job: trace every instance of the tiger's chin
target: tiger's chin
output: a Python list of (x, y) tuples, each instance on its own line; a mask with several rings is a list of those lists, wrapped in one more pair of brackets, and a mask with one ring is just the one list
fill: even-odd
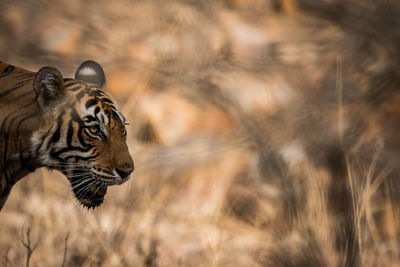
[(89, 209), (89, 208), (93, 208), (93, 209), (99, 206), (104, 202), (104, 198), (107, 192), (107, 186), (92, 186), (87, 192), (78, 194), (79, 193), (74, 191), (75, 196), (84, 208), (85, 207)]

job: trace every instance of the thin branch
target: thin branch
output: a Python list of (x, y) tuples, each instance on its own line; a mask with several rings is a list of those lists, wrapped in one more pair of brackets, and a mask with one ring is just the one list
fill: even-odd
[(4, 266), (7, 267), (9, 263), (9, 259), (8, 256), (10, 249), (10, 247), (7, 247), (4, 257)]
[(68, 230), (66, 237), (65, 238), (65, 245), (64, 250), (63, 261), (61, 267), (64, 267), (66, 262), (67, 253), (68, 245), (68, 241), (70, 233)]
[(26, 240), (25, 242), (24, 231), (24, 227), (22, 227), (21, 232), (21, 236), (20, 240), (24, 246), (27, 250), (27, 254), (26, 267), (29, 267), (30, 261), (31, 256), (34, 251), (37, 247), (39, 243), (40, 239), (33, 245), (33, 247), (31, 246), (30, 233), (30, 227), (27, 228), (26, 235)]

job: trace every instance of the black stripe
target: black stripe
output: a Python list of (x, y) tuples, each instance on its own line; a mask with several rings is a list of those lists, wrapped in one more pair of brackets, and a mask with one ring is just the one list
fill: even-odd
[(107, 117), (109, 122), (108, 125), (112, 124), (111, 123), (111, 114), (109, 110), (105, 110), (105, 112), (104, 112)]
[(65, 160), (68, 158), (75, 157), (76, 155), (67, 156), (65, 159), (61, 158), (61, 155), (64, 153), (74, 151), (83, 152), (85, 153), (90, 151), (90, 149), (94, 146), (90, 146), (86, 148), (77, 147), (73, 146), (69, 147), (66, 147), (61, 149), (57, 151), (53, 150), (51, 150), (50, 154), (52, 158), (56, 158), (61, 160)]
[[(0, 132), (5, 132), (4, 139), (3, 158), (3, 165), (4, 167), (6, 166), (8, 149), (8, 144), (9, 132), (11, 127), (14, 122), (15, 121), (21, 117), (25, 116), (25, 114), (18, 115), (14, 118), (11, 121), (8, 126), (8, 131), (5, 131), (6, 125), (7, 122), (10, 117), (16, 113), (12, 113), (8, 115), (7, 115), (3, 121), (0, 130)], [(11, 182), (10, 181), (10, 179), (7, 173), (7, 168), (4, 168), (4, 169), (3, 172), (6, 178), (7, 183)], [(21, 107), (20, 109), (23, 109), (35, 102), (33, 101)]]
[(35, 73), (19, 73), (21, 74), (17, 74), (16, 77), (18, 79), (31, 78), (35, 76), (37, 74)]
[(88, 146), (88, 143), (87, 145), (82, 135), (83, 129), (83, 128), (81, 125), (77, 133), (78, 138), (80, 142), (84, 147)]
[[(3, 164), (4, 168), (6, 165), (7, 159), (8, 146), (9, 130), (14, 121), (21, 117), (25, 116), (24, 114), (20, 115), (18, 115), (9, 123), (8, 127), (8, 131), (5, 131), (6, 125), (7, 122), (10, 117), (16, 113), (12, 113), (8, 115), (7, 115), (3, 121), (0, 130), (0, 132), (5, 132), (4, 139), (3, 158)], [(5, 168), (4, 169), (3, 172), (6, 178), (7, 183), (11, 182), (10, 181), (10, 179), (7, 173), (7, 168)], [(33, 101), (21, 107), (21, 109), (25, 108), (32, 104), (35, 101)]]
[(12, 72), (15, 68), (13, 65), (8, 65), (3, 71), (0, 75), (0, 78), (2, 78), (6, 76)]
[(99, 90), (95, 90), (98, 88), (94, 87), (90, 87), (86, 89), (87, 93), (91, 96), (96, 96), (101, 97), (105, 94), (101, 91)]
[(69, 88), (67, 89), (74, 92), (79, 90), (82, 89), (82, 86), (77, 86), (75, 87)]
[(57, 129), (56, 130), (53, 134), (50, 140), (47, 144), (47, 149), (49, 149), (51, 145), (59, 141), (61, 134), (60, 136), (60, 132), (61, 130), (59, 125), (57, 125)]
[(81, 123), (82, 120), (81, 119), (78, 114), (74, 108), (72, 108), (71, 111), (70, 116), (71, 114), (71, 119), (74, 121), (76, 121), (80, 123)]
[(89, 99), (85, 104), (86, 109), (90, 108), (92, 106), (97, 104), (98, 102), (97, 98), (93, 98), (95, 99)]
[(101, 100), (104, 102), (112, 104), (113, 104), (115, 103), (111, 100), (107, 98), (102, 98)]
[[(38, 114), (37, 110), (36, 112), (32, 114), (27, 116), (24, 115), (26, 114), (20, 115), (21, 116), (26, 116), (23, 118), (18, 122), (16, 129), (16, 136), (19, 136), (20, 134), (20, 127), (22, 123), (26, 120), (31, 118), (37, 115)], [(31, 105), (35, 103), (37, 101), (35, 100), (23, 106), (21, 109), (26, 108)]]
[(3, 172), (6, 179), (7, 184), (11, 182), (7, 173), (7, 167), (6, 169), (7, 163), (6, 165), (7, 156), (8, 136), (8, 132), (6, 132), (5, 131), (6, 124), (8, 120), (12, 115), (13, 114), (9, 114), (9, 115), (5, 117), (2, 123), (0, 132), (5, 132), (5, 136), (4, 134), (5, 139), (4, 139), (3, 156)]
[(88, 115), (84, 117), (85, 122), (88, 122), (97, 121), (97, 120), (94, 116)]
[(23, 85), (16, 86), (5, 91), (1, 93), (0, 94), (0, 98), (1, 98), (8, 95), (10, 93), (22, 87), (24, 85), (22, 84)]
[(70, 82), (65, 85), (67, 88), (70, 87), (71, 87), (78, 84), (78, 86), (79, 84), (81, 88), (82, 82), (80, 81), (75, 80), (75, 81)]
[(3, 70), (2, 74), (5, 73), (12, 71), (15, 69), (15, 66), (9, 64), (9, 66), (8, 64), (4, 70)]
[(89, 150), (93, 148), (93, 145), (90, 145), (86, 147), (80, 147), (72, 146), (61, 148), (60, 150), (56, 151), (52, 151), (53, 153), (53, 155), (58, 156), (62, 154), (62, 153), (74, 151), (85, 152), (85, 153), (91, 151)]
[(82, 119), (80, 118), (75, 109), (72, 109), (71, 113), (71, 119), (79, 123), (79, 128), (77, 132), (78, 139), (80, 142), (82, 146), (86, 147), (88, 146), (85, 141), (82, 135), (83, 129), (84, 127)]
[(74, 108), (72, 108), (71, 111), (70, 116), (71, 114), (71, 119), (74, 121), (79, 122), (77, 123), (82, 124), (82, 120), (81, 119)]
[(72, 146), (73, 129), (72, 121), (73, 120), (69, 121), (68, 129), (67, 134), (67, 144), (68, 146)]
[[(29, 90), (29, 91), (23, 93), (17, 96), (16, 99), (19, 99), (24, 97), (30, 94), (32, 94), (35, 92), (33, 90)], [(36, 102), (36, 99), (33, 101)]]
[[(120, 113), (115, 112), (117, 111), (112, 110), (112, 114), (120, 120), (120, 115), (119, 117)], [(121, 122), (122, 122), (122, 121), (121, 120)]]
[(85, 90), (84, 92), (83, 90), (76, 95), (76, 100), (79, 101), (80, 101), (85, 94)]
[(28, 82), (32, 82), (32, 79), (24, 79), (26, 80), (18, 81), (16, 84), (16, 86), (23, 85), (27, 84)]
[(74, 155), (76, 156), (70, 155), (72, 156), (68, 156), (63, 160), (67, 160), (73, 158), (75, 159), (75, 161), (83, 160), (85, 161), (96, 158), (97, 156), (98, 158), (98, 154), (94, 155), (87, 157), (78, 156)]
[[(28, 158), (24, 158), (23, 156), (23, 152), (20, 151), (20, 155), (19, 155), (21, 166), (29, 170), (30, 171), (34, 171), (34, 168), (28, 164), (29, 160), (30, 157), (31, 159), (31, 152), (29, 149), (28, 154), (29, 154)], [(34, 113), (29, 115), (25, 117), (21, 120), (19, 122), (16, 129), (16, 136), (19, 136), (20, 134), (20, 127), (24, 121), (36, 116), (39, 113), (37, 112)], [(22, 142), (20, 142), (19, 145), (20, 148), (22, 148)]]
[(58, 142), (60, 138), (61, 134), (61, 129), (63, 121), (63, 120), (62, 116), (66, 113), (65, 112), (64, 110), (59, 116), (57, 122), (56, 130), (53, 134), (50, 140), (47, 145), (47, 149), (49, 149), (52, 144)]

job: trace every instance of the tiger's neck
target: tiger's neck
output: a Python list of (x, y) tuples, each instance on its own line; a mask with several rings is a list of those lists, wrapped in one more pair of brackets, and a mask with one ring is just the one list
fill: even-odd
[[(31, 146), (30, 137), (39, 123), (32, 123), (36, 120), (32, 117), (30, 122), (20, 121), (16, 121), (12, 124), (17, 124), (17, 127), (12, 127), (11, 123), (7, 129), (1, 131), (0, 136), (0, 189), (0, 193), (8, 187), (11, 187), (18, 181), (29, 173), (34, 171), (36, 168), (40, 167), (40, 165)], [(33, 128), (29, 128), (36, 124)]]
[(0, 206), (0, 211), (7, 199), (13, 185), (25, 176), (40, 166), (33, 156), (29, 143), (24, 140), (19, 140), (13, 131), (5, 131), (0, 133)]
[[(6, 101), (0, 98), (0, 110), (8, 113), (3, 118), (0, 128), (0, 209), (13, 185), (29, 173), (40, 167), (31, 144), (31, 137), (34, 132), (41, 127), (43, 121), (42, 112), (37, 105), (33, 96), (24, 98), (24, 103), (16, 103), (16, 101)], [(27, 109), (20, 109), (21, 106)]]

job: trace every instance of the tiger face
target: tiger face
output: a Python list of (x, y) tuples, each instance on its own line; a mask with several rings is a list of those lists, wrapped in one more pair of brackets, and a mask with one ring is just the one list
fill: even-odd
[(64, 79), (56, 69), (47, 67), (43, 68), (37, 73), (34, 83), (34, 88), (47, 123), (32, 135), (32, 146), (41, 164), (51, 169), (57, 169), (66, 175), (71, 184), (75, 196), (84, 207), (94, 208), (103, 203), (108, 186), (121, 184), (128, 180), (134, 169), (134, 164), (127, 147), (126, 140), (126, 125), (128, 124), (109, 95), (101, 89), (105, 83), (104, 73), (100, 65), (92, 61), (87, 61), (80, 66), (75, 75), (75, 79)]

